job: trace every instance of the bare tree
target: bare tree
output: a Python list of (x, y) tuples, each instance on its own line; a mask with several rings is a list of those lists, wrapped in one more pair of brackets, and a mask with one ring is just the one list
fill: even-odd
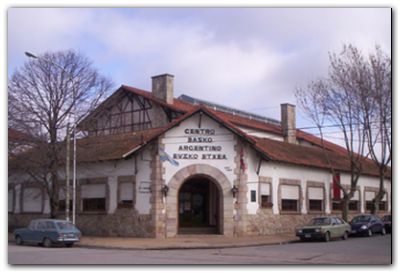
[(60, 154), (61, 148), (60, 142), (65, 136), (66, 125), (71, 116), (78, 122), (89, 112), (93, 110), (104, 97), (112, 85), (110, 80), (100, 75), (98, 71), (92, 67), (91, 61), (86, 57), (74, 51), (70, 50), (53, 53), (49, 52), (28, 61), (19, 69), (14, 72), (9, 79), (8, 89), (9, 115), (9, 125), (30, 135), (39, 140), (36, 144), (35, 155), (25, 158), (31, 158), (29, 162), (20, 159), (16, 160), (17, 164), (13, 164), (14, 168), (29, 174), (32, 179), (44, 186), (50, 201), (50, 216), (55, 218), (58, 207), (59, 178), (58, 171), (62, 160), (65, 156)]
[(391, 150), (391, 103), (392, 99), (391, 78), (391, 61), (390, 57), (383, 53), (381, 49), (377, 46), (374, 54), (369, 54), (368, 58), (364, 58), (356, 48), (350, 47), (348, 50), (351, 59), (356, 61), (352, 66), (354, 76), (358, 85), (357, 92), (358, 97), (357, 99), (359, 110), (359, 122), (361, 123), (366, 134), (366, 139), (370, 156), (379, 170), (379, 176), (380, 180), (378, 193), (373, 200), (373, 206), (370, 213), (374, 214), (378, 211), (379, 203), (385, 195), (384, 182), (392, 159)]
[[(298, 89), (296, 95), (301, 106), (317, 125), (322, 136), (322, 128), (327, 125), (337, 125), (342, 135), (346, 150), (346, 156), (348, 164), (347, 169), (350, 175), (350, 185), (349, 190), (340, 185), (343, 196), (341, 199), (342, 209), (342, 216), (346, 221), (348, 217), (348, 205), (356, 190), (358, 180), (363, 170), (363, 164), (371, 153), (371, 149), (377, 142), (378, 137), (370, 137), (373, 131), (369, 132), (365, 129), (366, 119), (377, 121), (371, 114), (376, 111), (372, 103), (366, 103), (364, 109), (361, 105), (363, 100), (366, 102), (379, 95), (372, 82), (378, 83), (380, 75), (372, 72), (374, 63), (368, 63), (356, 47), (349, 45), (344, 45), (341, 54), (330, 54), (330, 64), (328, 77), (314, 81), (309, 84), (307, 89)], [(327, 162), (331, 167), (332, 175), (336, 171), (334, 167), (327, 156)], [(386, 134), (386, 137), (392, 137)], [(373, 141), (367, 141), (373, 138)], [(370, 60), (374, 59), (370, 56)]]

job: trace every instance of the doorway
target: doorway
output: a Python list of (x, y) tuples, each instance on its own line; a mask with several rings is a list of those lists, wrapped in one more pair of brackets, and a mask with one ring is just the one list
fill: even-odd
[(203, 176), (196, 176), (183, 183), (179, 191), (178, 198), (178, 209), (179, 219), (178, 224), (179, 228), (178, 232), (182, 234), (214, 234), (219, 233), (219, 218), (221, 203), (220, 205), (219, 191), (214, 182), (208, 178)]

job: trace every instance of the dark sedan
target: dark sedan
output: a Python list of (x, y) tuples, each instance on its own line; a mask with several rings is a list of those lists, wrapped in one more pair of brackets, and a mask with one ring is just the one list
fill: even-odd
[(36, 220), (32, 220), (27, 228), (22, 228), (14, 230), (14, 237), (17, 245), (21, 245), (24, 243), (31, 243), (38, 244), (42, 245), (46, 247), (50, 247), (54, 244), (62, 244), (68, 247), (72, 247), (75, 242), (79, 242), (81, 233), (73, 224), (69, 222), (64, 220), (46, 219), (38, 219)]
[(359, 215), (353, 218), (350, 223), (351, 225), (351, 234), (353, 235), (357, 235), (372, 236), (374, 232), (375, 233), (380, 233), (383, 235), (387, 234), (385, 229), (384, 224), (377, 216), (366, 214), (362, 215)]
[(391, 215), (386, 215), (382, 218), (382, 223), (383, 221), (384, 225), (386, 232), (391, 233), (392, 231), (392, 219)]

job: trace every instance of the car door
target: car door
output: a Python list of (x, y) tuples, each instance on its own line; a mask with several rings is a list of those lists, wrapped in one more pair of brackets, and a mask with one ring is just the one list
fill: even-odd
[(339, 218), (335, 218), (335, 219), (337, 223), (338, 231), (338, 236), (340, 236), (340, 237), (344, 235), (346, 231), (346, 225), (344, 221)]
[(378, 220), (375, 216), (371, 216), (371, 229), (373, 233), (381, 232), (380, 231), (380, 226)]
[(33, 242), (37, 242), (39, 234), (38, 229), (38, 221), (32, 221), (28, 227), (28, 230), (25, 235), (25, 238), (23, 238), (24, 241)]
[(340, 237), (341, 235), (341, 226), (339, 221), (334, 217), (331, 219), (332, 223), (333, 236), (336, 237)]
[(46, 230), (46, 225), (44, 221), (38, 221), (36, 232), (35, 241), (39, 243), (43, 242), (43, 240)]

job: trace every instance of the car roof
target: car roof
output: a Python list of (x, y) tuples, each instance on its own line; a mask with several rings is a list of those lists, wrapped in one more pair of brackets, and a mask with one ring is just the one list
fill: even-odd
[(31, 221), (44, 221), (59, 222), (71, 222), (66, 220), (60, 219), (34, 219)]

